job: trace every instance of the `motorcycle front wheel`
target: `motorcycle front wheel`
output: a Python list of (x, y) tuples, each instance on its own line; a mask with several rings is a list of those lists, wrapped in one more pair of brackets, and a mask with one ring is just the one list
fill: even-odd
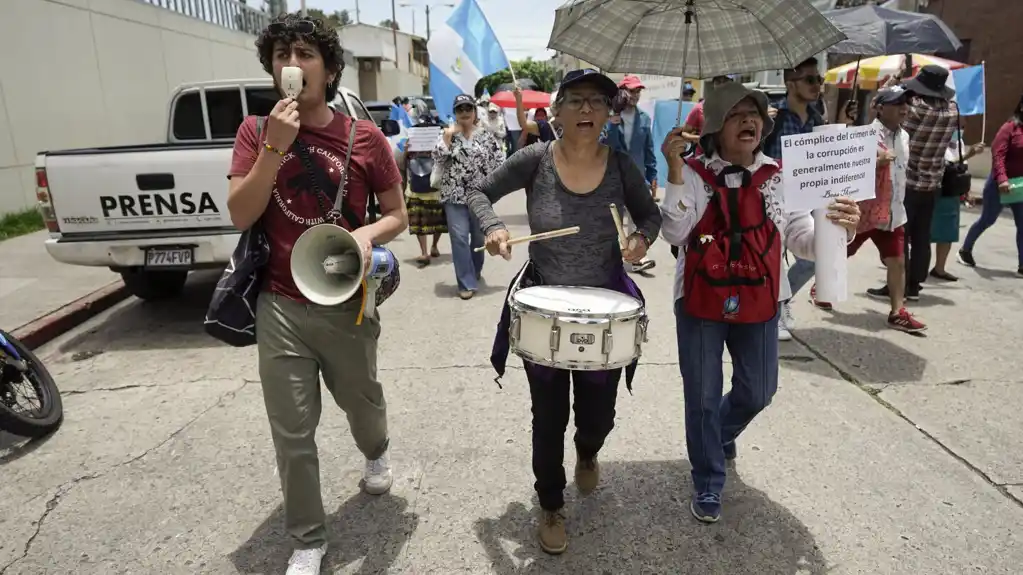
[(63, 414), (61, 397), (53, 378), (33, 352), (9, 334), (0, 330), (0, 334), (15, 350), (25, 364), (24, 369), (18, 366), (18, 362), (0, 349), (0, 429), (23, 437), (36, 438), (45, 436), (56, 430), (62, 424)]

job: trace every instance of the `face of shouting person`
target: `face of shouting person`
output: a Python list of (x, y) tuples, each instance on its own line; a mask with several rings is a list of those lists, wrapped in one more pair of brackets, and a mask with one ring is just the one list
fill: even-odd
[(260, 60), (264, 68), (274, 79), (276, 86), (281, 86), (281, 72), (284, 67), (292, 66), (300, 68), (303, 73), (303, 88), (297, 99), (301, 108), (308, 109), (313, 106), (329, 102), (334, 98), (343, 68), (342, 50), (335, 30), (329, 28), (318, 20), (306, 19), (296, 15), (283, 15), (267, 26), (256, 41)]
[(761, 142), (764, 123), (763, 117), (754, 100), (750, 98), (745, 98), (737, 103), (727, 114), (718, 136), (718, 141), (723, 157), (731, 157), (752, 155)]
[(558, 106), (558, 120), (564, 131), (564, 138), (570, 140), (591, 138), (597, 140), (610, 115), (610, 103), (606, 95), (601, 93), (595, 86), (584, 84), (567, 88), (563, 98)]

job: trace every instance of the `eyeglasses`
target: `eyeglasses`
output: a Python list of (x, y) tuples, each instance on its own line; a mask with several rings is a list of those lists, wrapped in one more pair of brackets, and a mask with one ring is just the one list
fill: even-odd
[(299, 20), (290, 23), (284, 22), (274, 22), (268, 25), (268, 31), (272, 34), (282, 34), (291, 31), (304, 35), (312, 34), (315, 29), (315, 23), (310, 20)]
[(470, 114), (473, 110), (473, 106), (467, 105), (461, 105), (454, 108), (455, 113), (470, 112)]
[(804, 81), (811, 86), (823, 84), (824, 80), (823, 76), (817, 75), (811, 75), (798, 78), (792, 81)]
[(584, 104), (589, 104), (590, 109), (597, 111), (607, 109), (610, 105), (609, 99), (605, 96), (601, 95), (595, 95), (587, 98), (580, 96), (569, 96), (564, 99), (560, 106), (573, 111), (577, 111), (582, 109)]

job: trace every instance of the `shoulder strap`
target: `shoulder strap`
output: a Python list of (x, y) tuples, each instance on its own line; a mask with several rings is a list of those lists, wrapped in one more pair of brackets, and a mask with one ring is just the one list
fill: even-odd
[(550, 150), (551, 142), (544, 142), (544, 149), (543, 153), (539, 155), (538, 159), (532, 171), (526, 187), (527, 194), (532, 192), (531, 191), (542, 162)]
[(770, 180), (775, 174), (781, 170), (781, 162), (778, 160), (778, 166), (768, 164), (764, 165), (753, 174), (751, 180), (751, 188), (755, 189), (758, 188), (766, 182)]
[(347, 191), (347, 185), (349, 178), (349, 171), (351, 158), (354, 147), (358, 120), (355, 118), (350, 118), (352, 119), (348, 143), (348, 148), (346, 152), (344, 168), (335, 201), (335, 210), (340, 210)]
[(702, 180), (713, 188), (716, 188), (716, 178), (712, 172), (704, 165), (704, 163), (697, 158), (686, 158), (686, 164), (699, 175)]

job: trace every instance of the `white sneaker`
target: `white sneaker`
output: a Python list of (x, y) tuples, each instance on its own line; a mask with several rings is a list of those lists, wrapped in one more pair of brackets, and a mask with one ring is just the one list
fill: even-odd
[(375, 460), (367, 460), (364, 473), (364, 489), (368, 494), (375, 495), (381, 495), (389, 491), (393, 483), (393, 475), (389, 463), (389, 457), (386, 451), (381, 457)]
[(781, 307), (778, 326), (778, 341), (792, 341), (792, 336), (791, 331), (795, 325), (795, 321), (789, 302), (781, 303)]
[(318, 548), (294, 551), (289, 561), (289, 566), (286, 575), (319, 575), (320, 573), (322, 560), (327, 550), (327, 545), (325, 544)]

